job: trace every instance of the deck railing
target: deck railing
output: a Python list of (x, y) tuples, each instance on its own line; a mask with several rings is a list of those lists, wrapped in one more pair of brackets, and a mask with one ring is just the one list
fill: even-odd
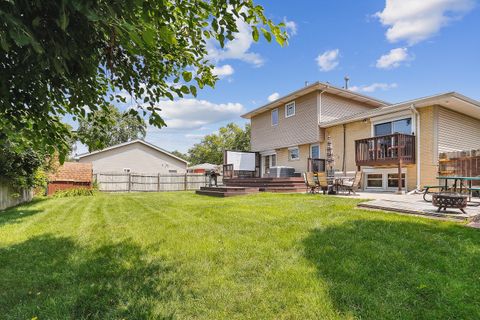
[(415, 163), (415, 136), (413, 135), (396, 133), (394, 134), (362, 139), (355, 141), (356, 149), (356, 166), (372, 166), (387, 165), (410, 164)]

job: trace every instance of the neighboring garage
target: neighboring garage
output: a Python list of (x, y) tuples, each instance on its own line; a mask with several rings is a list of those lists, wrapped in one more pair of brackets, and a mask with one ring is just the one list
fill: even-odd
[(159, 174), (167, 174), (186, 173), (188, 162), (176, 156), (161, 148), (142, 140), (136, 140), (124, 143), (101, 150), (77, 156), (79, 163), (92, 163), (94, 174), (103, 173), (136, 173)]

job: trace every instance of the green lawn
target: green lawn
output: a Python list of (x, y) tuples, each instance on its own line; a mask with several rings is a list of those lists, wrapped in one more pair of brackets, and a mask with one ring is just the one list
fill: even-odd
[(191, 193), (145, 193), (141, 194), (101, 194), (89, 197), (61, 198), (42, 200), (0, 214), (0, 319), (73, 319), (164, 318), (171, 319), (393, 319), (480, 319), (480, 231), (456, 224), (414, 217), (355, 209), (356, 201), (323, 196), (262, 194), (224, 199), (197, 196)]

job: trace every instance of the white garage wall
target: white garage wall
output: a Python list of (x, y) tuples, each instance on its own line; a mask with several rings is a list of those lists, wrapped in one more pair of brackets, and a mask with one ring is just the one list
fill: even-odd
[(117, 172), (124, 172), (124, 168), (129, 168), (131, 172), (140, 173), (149, 173), (153, 174), (164, 173), (168, 173), (172, 170), (176, 170), (179, 173), (186, 173), (187, 164), (167, 154), (154, 149), (140, 142), (136, 142), (116, 148), (79, 158), (80, 163), (91, 162), (93, 166), (93, 170), (94, 174), (98, 173)]

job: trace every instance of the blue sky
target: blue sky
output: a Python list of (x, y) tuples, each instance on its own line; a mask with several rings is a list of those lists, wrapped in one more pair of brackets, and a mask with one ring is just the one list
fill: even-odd
[(252, 43), (248, 27), (241, 25), (239, 36), (223, 50), (212, 46), (210, 56), (217, 66), (221, 79), (214, 89), (206, 89), (199, 92), (198, 97), (179, 100), (161, 105), (163, 114), (167, 120), (168, 128), (149, 128), (146, 140), (168, 150), (186, 151), (204, 135), (214, 132), (228, 122), (245, 123), (239, 116), (245, 112), (267, 103), (270, 97), (281, 96), (304, 86), (305, 81), (327, 81), (335, 85), (343, 86), (343, 76), (349, 75), (351, 89), (391, 102), (397, 102), (443, 92), (456, 91), (480, 101), (480, 36), (480, 11), (476, 0), (373, 0), (365, 1), (351, 0), (321, 1), (301, 0), (294, 1), (281, 0), (271, 1), (257, 0), (265, 9), (267, 16), (277, 21), (286, 21), (290, 35), (289, 46), (283, 47), (263, 40), (258, 43)]

